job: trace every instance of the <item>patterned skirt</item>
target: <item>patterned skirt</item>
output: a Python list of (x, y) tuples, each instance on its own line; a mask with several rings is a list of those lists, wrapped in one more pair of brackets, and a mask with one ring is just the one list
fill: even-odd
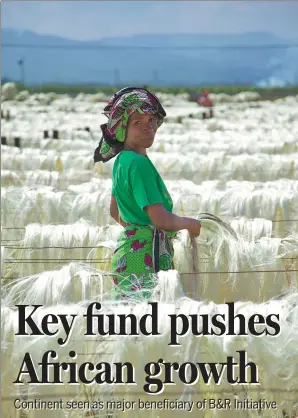
[(156, 273), (161, 270), (169, 270), (174, 268), (173, 260), (174, 252), (172, 241), (176, 234), (175, 232), (167, 232), (160, 230), (150, 225), (143, 226), (134, 224), (128, 224), (119, 235), (117, 246), (112, 257), (112, 266), (113, 280), (115, 285), (116, 299), (124, 299), (135, 298), (139, 296), (142, 298), (146, 298), (150, 297), (152, 290), (156, 285)]

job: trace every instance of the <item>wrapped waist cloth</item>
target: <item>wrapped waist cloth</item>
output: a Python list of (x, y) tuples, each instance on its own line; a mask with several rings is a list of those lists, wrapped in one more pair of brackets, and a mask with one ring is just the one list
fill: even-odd
[(173, 259), (174, 255), (174, 251), (172, 241), (176, 234), (175, 232), (167, 232), (150, 225), (145, 226), (133, 224), (128, 224), (120, 234), (117, 245), (112, 257), (112, 267), (113, 277), (117, 298), (124, 299), (138, 295), (142, 297), (150, 297), (151, 291), (157, 285), (155, 273), (161, 270), (167, 270), (174, 269)]

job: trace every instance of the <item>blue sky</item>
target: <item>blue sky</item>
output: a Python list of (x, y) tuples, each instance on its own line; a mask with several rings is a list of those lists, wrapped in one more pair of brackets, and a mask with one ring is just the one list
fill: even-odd
[(298, 39), (298, 1), (292, 1), (151, 1), (22, 1), (2, 0), (1, 9), (2, 27), (7, 28), (28, 29), (43, 34), (52, 34), (73, 39), (87, 40), (113, 36), (125, 36), (143, 33), (233, 33), (252, 31), (266, 31), (287, 39)]

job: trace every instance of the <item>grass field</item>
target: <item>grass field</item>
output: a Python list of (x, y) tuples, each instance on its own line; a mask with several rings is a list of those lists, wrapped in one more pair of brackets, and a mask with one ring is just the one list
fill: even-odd
[[(198, 93), (205, 89), (206, 89), (213, 93), (224, 93), (232, 95), (244, 91), (260, 92), (262, 98), (267, 99), (273, 99), (290, 95), (298, 95), (298, 86), (263, 88), (244, 86), (209, 86), (187, 87), (181, 87), (177, 86), (173, 87), (158, 87), (147, 85), (147, 88), (154, 92), (160, 92), (173, 94), (190, 93)], [(27, 90), (31, 93), (46, 93), (53, 92), (59, 94), (63, 94), (76, 95), (80, 93), (91, 94), (95, 94), (99, 92), (103, 92), (109, 94), (111, 94), (126, 86), (97, 86), (75, 85), (54, 85), (56, 84), (37, 86), (24, 86), (21, 84), (17, 84), (18, 91)]]

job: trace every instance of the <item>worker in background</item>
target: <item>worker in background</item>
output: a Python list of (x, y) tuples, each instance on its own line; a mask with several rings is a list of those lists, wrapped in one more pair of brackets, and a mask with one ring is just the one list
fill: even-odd
[[(209, 95), (209, 91), (207, 90), (203, 90), (197, 101), (198, 105), (207, 108), (209, 108), (209, 118), (212, 118), (213, 116), (213, 103)], [(203, 115), (203, 119), (206, 119), (207, 117), (207, 112), (204, 112)]]

